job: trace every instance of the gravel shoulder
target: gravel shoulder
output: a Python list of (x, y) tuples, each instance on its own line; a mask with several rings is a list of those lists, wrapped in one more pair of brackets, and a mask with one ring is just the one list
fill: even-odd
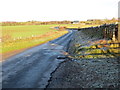
[(52, 76), (52, 80), (49, 85), (48, 88), (118, 88), (119, 86), (119, 69), (118, 71), (119, 67), (118, 60), (120, 59), (116, 58), (108, 58), (106, 59), (89, 59), (73, 60), (69, 61), (62, 64), (61, 65), (57, 70)]
[[(52, 77), (47, 88), (112, 88), (116, 90), (118, 90), (120, 89), (119, 78), (119, 73), (120, 61), (120, 57), (116, 57), (112, 58), (100, 58), (84, 59), (85, 58), (77, 59), (69, 59), (65, 62), (62, 64), (60, 66), (56, 71), (56, 72), (52, 74)], [(79, 33), (74, 34), (78, 36), (78, 38), (73, 38), (71, 43), (70, 46), (69, 53), (72, 55), (74, 55), (74, 44), (83, 42), (81, 43), (84, 44), (89, 41), (93, 41), (98, 39), (98, 40), (102, 38), (94, 38), (92, 39), (90, 38), (94, 36), (89, 36), (89, 37), (80, 32), (81, 33)]]

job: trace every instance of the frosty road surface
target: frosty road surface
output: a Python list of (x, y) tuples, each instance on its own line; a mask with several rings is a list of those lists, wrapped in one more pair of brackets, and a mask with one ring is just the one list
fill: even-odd
[(12, 57), (8, 59), (3, 62), (2, 63), (2, 88), (46, 88), (46, 87), (51, 76), (51, 73), (55, 71), (55, 70), (59, 65), (59, 64), (65, 60), (66, 59), (62, 59), (58, 60), (57, 57), (61, 55), (63, 55), (64, 51), (65, 53), (67, 49), (67, 45), (68, 45), (70, 40), (72, 37), (73, 31), (69, 31), (69, 33), (57, 39), (41, 45), (30, 49), (23, 52)]

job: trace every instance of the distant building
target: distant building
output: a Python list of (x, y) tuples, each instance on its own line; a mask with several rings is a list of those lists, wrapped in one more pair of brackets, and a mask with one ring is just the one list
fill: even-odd
[(79, 24), (79, 21), (72, 21), (71, 24)]
[(97, 20), (101, 21), (103, 19), (89, 19), (86, 21), (97, 21)]

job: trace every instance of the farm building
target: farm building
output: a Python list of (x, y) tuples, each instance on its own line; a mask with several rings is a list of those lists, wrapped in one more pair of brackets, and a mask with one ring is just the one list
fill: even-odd
[(71, 24), (79, 24), (79, 21), (72, 21)]

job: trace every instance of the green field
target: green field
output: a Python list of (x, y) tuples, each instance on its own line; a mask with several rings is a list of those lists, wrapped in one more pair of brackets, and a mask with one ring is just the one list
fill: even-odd
[(2, 53), (5, 53), (10, 52), (16, 50), (24, 49), (26, 48), (33, 47), (33, 46), (41, 44), (54, 39), (59, 37), (69, 32), (64, 30), (62, 31), (60, 31), (50, 28), (55, 26), (57, 25), (27, 25), (29, 26), (23, 25), (25, 26), (3, 26), (2, 29), (2, 47), (0, 47), (2, 49)]
[[(52, 26), (48, 25), (30, 25), (28, 26), (3, 26), (2, 29), (2, 33), (3, 37), (9, 36), (11, 39), (16, 38), (17, 39), (19, 37), (23, 38), (30, 37), (33, 35), (41, 35), (46, 33), (47, 32), (51, 31), (51, 30), (50, 27)], [(56, 31), (57, 30), (52, 30), (52, 31)]]

